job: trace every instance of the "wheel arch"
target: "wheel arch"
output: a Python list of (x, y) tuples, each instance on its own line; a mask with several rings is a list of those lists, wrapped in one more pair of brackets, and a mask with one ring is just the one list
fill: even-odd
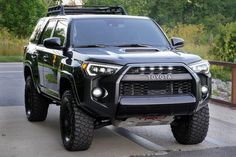
[(25, 64), (24, 67), (24, 78), (26, 82), (27, 77), (30, 76), (32, 78), (34, 86), (35, 86), (39, 94), (40, 93), (41, 93), (39, 86), (36, 84), (36, 81), (34, 76), (33, 73), (31, 66), (27, 64)]
[(60, 78), (60, 84), (59, 93), (61, 98), (63, 94), (66, 90), (71, 89), (72, 91), (72, 87), (70, 79), (67, 77), (64, 76)]
[(59, 94), (60, 98), (61, 98), (64, 92), (69, 89), (72, 90), (72, 91), (75, 96), (77, 103), (79, 104), (80, 101), (78, 96), (78, 92), (77, 92), (75, 84), (73, 75), (65, 71), (63, 71), (62, 70), (60, 79), (59, 84)]
[(28, 76), (31, 76), (33, 79), (32, 72), (32, 68), (31, 70), (30, 66), (26, 65), (24, 67), (24, 79), (26, 80)]

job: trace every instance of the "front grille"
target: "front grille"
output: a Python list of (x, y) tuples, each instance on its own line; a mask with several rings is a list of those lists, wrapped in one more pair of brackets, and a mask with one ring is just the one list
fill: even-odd
[(166, 74), (170, 73), (173, 74), (177, 74), (188, 73), (188, 72), (184, 67), (180, 66), (173, 66), (175, 67), (167, 66), (156, 66), (150, 67), (152, 66), (147, 66), (145, 67), (133, 67), (128, 70), (127, 74), (151, 74), (149, 73), (156, 74)]
[(185, 81), (153, 81), (147, 82), (141, 81), (135, 82), (129, 81), (121, 82), (120, 89), (120, 95), (123, 96), (153, 96), (164, 95), (183, 94), (189, 94), (193, 93), (192, 90), (192, 80), (187, 80)]
[[(139, 66), (131, 67), (127, 72), (123, 78), (120, 83), (120, 95), (123, 96), (148, 96), (169, 95), (191, 94), (195, 95), (194, 91), (195, 87), (194, 79), (191, 78), (191, 76), (188, 71), (184, 66), (173, 66), (166, 65), (162, 66)], [(157, 78), (149, 80), (145, 77), (143, 76), (159, 76), (159, 74), (169, 74), (172, 76), (169, 80), (167, 79), (160, 80), (160, 77), (158, 80)], [(181, 76), (185, 76), (182, 79)], [(190, 78), (188, 77), (186, 76), (190, 76)], [(184, 74), (186, 75), (181, 75)]]

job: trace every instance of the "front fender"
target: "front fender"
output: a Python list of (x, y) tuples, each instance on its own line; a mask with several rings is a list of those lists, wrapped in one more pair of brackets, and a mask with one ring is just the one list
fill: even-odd
[[(81, 71), (81, 63), (77, 61), (73, 61), (72, 59), (64, 58), (66, 59), (62, 59), (61, 64), (60, 77), (59, 84), (60, 82), (59, 87), (60, 88), (59, 90), (61, 91), (62, 84), (61, 86), (62, 81), (61, 80), (63, 79), (68, 81), (69, 82), (72, 89), (72, 91), (75, 96), (77, 104), (80, 104), (80, 99), (79, 94), (80, 96), (79, 92), (82, 92), (79, 89), (80, 84), (79, 79), (81, 79), (81, 77), (79, 77), (79, 71)], [(60, 98), (62, 95), (62, 93), (60, 93)]]

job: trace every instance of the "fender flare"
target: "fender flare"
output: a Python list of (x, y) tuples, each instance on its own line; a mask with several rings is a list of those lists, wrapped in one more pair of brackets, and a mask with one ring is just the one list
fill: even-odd
[(26, 67), (29, 68), (30, 72), (30, 75), (33, 81), (34, 86), (35, 86), (37, 91), (39, 92), (37, 93), (41, 93), (39, 86), (37, 85), (35, 80), (31, 66), (32, 65), (31, 62), (24, 62), (24, 78), (26, 82), (25, 69)]
[[(80, 104), (80, 102), (77, 89), (75, 83), (74, 76), (70, 73), (66, 71), (62, 70), (64, 71), (61, 71), (61, 75), (59, 83), (59, 89), (61, 86), (61, 79), (65, 79), (69, 81), (71, 85), (72, 91), (75, 95), (75, 97), (77, 104)], [(60, 93), (59, 97), (60, 95), (60, 99), (62, 95)], [(60, 89), (59, 90), (60, 92)]]

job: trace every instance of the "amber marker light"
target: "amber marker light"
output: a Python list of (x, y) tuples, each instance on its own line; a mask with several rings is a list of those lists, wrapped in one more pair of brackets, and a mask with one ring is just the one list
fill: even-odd
[(82, 69), (85, 70), (86, 70), (86, 69), (88, 65), (88, 63), (83, 63), (82, 65)]

